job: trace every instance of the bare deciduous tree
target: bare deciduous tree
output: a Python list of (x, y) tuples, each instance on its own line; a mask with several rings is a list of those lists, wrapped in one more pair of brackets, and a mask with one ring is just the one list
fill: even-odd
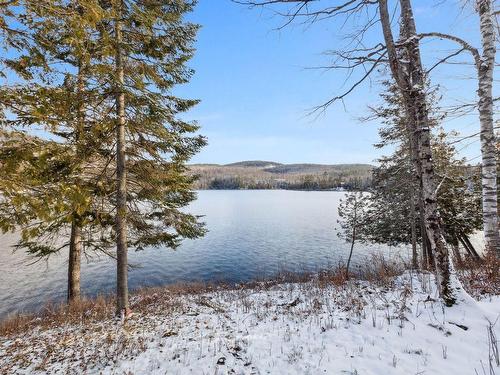
[[(437, 206), (437, 192), (430, 140), (430, 126), (426, 94), (424, 90), (425, 82), (425, 75), (421, 60), (419, 44), (412, 8), (410, 0), (400, 0), (401, 12), (401, 26), (404, 39), (399, 42), (399, 47), (394, 41), (391, 29), (387, 0), (379, 0), (380, 17), (389, 58), (392, 74), (402, 94), (408, 118), (413, 126), (414, 134), (417, 141), (418, 163), (416, 167), (419, 171), (421, 190), (424, 202), (424, 208), (425, 227), (431, 251), (434, 257), (438, 288), (443, 299), (448, 305), (452, 305), (455, 301), (450, 283), (450, 272), (448, 251), (441, 227), (441, 222)], [(398, 49), (403, 48), (404, 54), (408, 61), (398, 59)]]
[(444, 62), (449, 58), (465, 51), (472, 55), (477, 74), (478, 88), (477, 92), (479, 100), (477, 106), (479, 113), (482, 163), (483, 228), (487, 252), (491, 252), (500, 257), (500, 241), (498, 211), (497, 164), (496, 157), (496, 138), (494, 130), (493, 104), (494, 100), (492, 91), (496, 49), (495, 40), (495, 12), (493, 8), (493, 0), (475, 0), (475, 5), (479, 18), (479, 26), (481, 37), (481, 51), (463, 39), (453, 35), (434, 32), (419, 34), (420, 38), (432, 37), (447, 40), (457, 44), (459, 49), (437, 63)]
[[(293, 5), (287, 11), (278, 13), (287, 17), (285, 25), (302, 16), (309, 22), (337, 16), (342, 17), (346, 20), (362, 14), (366, 15), (366, 21), (354, 34), (350, 35), (351, 44), (347, 49), (333, 53), (339, 59), (327, 69), (346, 69), (352, 72), (359, 68), (363, 69), (361, 77), (353, 82), (345, 92), (332, 98), (317, 109), (324, 108), (337, 101), (342, 100), (372, 75), (381, 64), (388, 64), (394, 80), (402, 95), (408, 118), (412, 124), (418, 156), (415, 160), (419, 172), (426, 234), (429, 242), (430, 251), (434, 256), (438, 287), (441, 296), (447, 305), (452, 305), (455, 301), (450, 283), (450, 272), (448, 252), (441, 226), (441, 222), (437, 206), (435, 177), (430, 142), (430, 130), (426, 94), (424, 87), (426, 76), (421, 62), (419, 42), (410, 0), (400, 0), (401, 13), (400, 18), (403, 40), (395, 41), (393, 36), (391, 18), (386, 0), (347, 0), (341, 1), (285, 0), (239, 1), (251, 6), (266, 6), (281, 3)], [(380, 22), (385, 45), (381, 43), (371, 47), (365, 47), (362, 42), (363, 36), (375, 25)], [(400, 59), (403, 54), (407, 59)]]

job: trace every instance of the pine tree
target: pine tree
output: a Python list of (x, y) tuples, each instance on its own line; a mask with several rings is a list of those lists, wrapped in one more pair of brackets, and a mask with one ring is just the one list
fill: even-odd
[[(388, 146), (398, 147), (392, 155), (379, 159), (380, 166), (373, 171), (373, 182), (374, 186), (371, 209), (377, 213), (378, 219), (371, 224), (375, 242), (380, 241), (394, 245), (400, 243), (412, 243), (412, 263), (414, 268), (418, 267), (417, 237), (419, 232), (425, 234), (423, 212), (423, 197), (420, 185), (420, 177), (417, 171), (415, 139), (405, 114), (403, 101), (395, 85), (384, 81), (386, 91), (381, 94), (384, 104), (376, 108), (372, 108), (373, 116), (382, 121), (382, 126), (379, 130), (380, 141), (374, 147), (381, 148)], [(425, 240), (422, 244), (422, 253), (426, 255)], [(401, 201), (406, 201), (406, 205), (398, 205)]]
[(135, 1), (113, 0), (108, 5), (110, 23), (102, 29), (101, 42), (108, 49), (107, 64), (102, 66), (103, 74), (109, 77), (109, 92), (113, 93), (115, 102), (116, 166), (115, 230), (117, 241), (117, 313), (128, 315), (127, 257), (128, 247), (138, 249), (163, 246), (174, 248), (178, 246), (183, 238), (195, 238), (204, 234), (204, 229), (196, 217), (180, 210), (196, 197), (191, 188), (193, 178), (188, 175), (186, 163), (205, 143), (204, 138), (195, 134), (199, 128), (196, 124), (181, 120), (178, 115), (196, 104), (197, 100), (182, 99), (172, 95), (172, 90), (175, 85), (188, 82), (193, 72), (184, 65), (193, 55), (193, 43), (198, 26), (183, 20), (184, 15), (192, 10), (194, 1), (165, 0)]
[[(22, 239), (18, 245), (36, 256), (48, 256), (69, 245), (71, 254), (68, 275), (77, 274), (81, 248), (109, 252), (111, 244), (117, 239), (117, 232), (122, 233), (117, 255), (119, 266), (117, 310), (126, 313), (128, 309), (126, 245), (138, 250), (148, 247), (177, 247), (184, 238), (196, 238), (205, 232), (198, 218), (180, 210), (196, 197), (191, 188), (193, 177), (188, 176), (186, 163), (205, 143), (204, 138), (196, 134), (198, 125), (178, 119), (178, 114), (190, 109), (198, 101), (178, 98), (170, 93), (175, 85), (188, 82), (193, 72), (184, 66), (193, 53), (192, 45), (198, 26), (183, 21), (183, 15), (195, 5), (189, 1), (107, 2), (94, 0), (66, 1), (60, 0), (51, 5), (34, 3), (24, 21), (34, 30), (34, 41), (17, 66), (30, 83), (2, 91), (3, 103), (17, 116), (4, 122), (4, 133), (16, 134), (2, 148), (2, 173), (10, 181), (3, 190), (7, 198), (0, 208), (2, 229), (22, 228)], [(32, 130), (40, 126), (54, 135), (48, 139), (34, 136)], [(114, 131), (122, 140), (115, 153), (115, 142), (111, 136)], [(57, 243), (56, 238), (68, 238), (69, 242)], [(120, 169), (120, 179), (113, 180)], [(70, 280), (69, 295), (73, 293)], [(69, 229), (71, 236), (63, 236)]]
[[(27, 33), (19, 27), (19, 26), (16, 22), (16, 13), (15, 8), (19, 7), (23, 1), (19, 0), (0, 0), (0, 37), (2, 49), (7, 50), (12, 49), (18, 50), (25, 46)], [(0, 75), (4, 77), (5, 76), (5, 72), (1, 70)], [(0, 59), (4, 63), (5, 61), (4, 55)], [(24, 0), (25, 3), (29, 3), (33, 0)]]
[[(364, 235), (369, 241), (394, 245), (416, 243), (420, 243), (423, 249), (426, 241), (425, 232), (419, 225), (412, 225), (420, 208), (414, 198), (418, 193), (419, 185), (415, 178), (415, 166), (412, 160), (411, 140), (407, 130), (405, 112), (401, 110), (402, 103), (397, 92), (387, 83), (387, 92), (381, 95), (385, 104), (373, 109), (375, 116), (380, 118), (384, 126), (380, 130), (380, 140), (376, 147), (397, 146), (392, 154), (379, 160), (379, 165), (374, 171), (372, 194), (369, 199), (370, 222), (363, 227)], [(428, 94), (433, 104), (429, 106), (433, 129), (436, 134), (432, 135), (431, 143), (436, 173), (439, 182), (437, 192), (438, 208), (442, 221), (445, 240), (456, 249), (458, 242), (468, 241), (467, 237), (481, 227), (481, 219), (480, 198), (477, 169), (466, 165), (464, 159), (457, 159), (454, 147), (448, 144), (447, 134), (437, 126), (441, 118), (436, 115), (438, 99), (436, 90)]]
[(437, 192), (439, 209), (442, 218), (445, 238), (454, 251), (456, 257), (460, 262), (460, 256), (458, 249), (460, 242), (474, 259), (479, 259), (479, 256), (471, 246), (468, 238), (475, 232), (482, 229), (483, 221), (481, 201), (481, 181), (479, 169), (466, 164), (465, 158), (458, 158), (456, 149), (449, 143), (449, 137), (458, 135), (454, 133), (447, 133), (440, 127), (434, 136), (432, 141), (433, 153), (435, 160), (437, 174), (440, 179)]
[[(15, 247), (25, 249), (34, 256), (45, 257), (69, 247), (68, 278), (68, 301), (80, 298), (80, 261), (83, 250), (107, 250), (109, 241), (102, 234), (109, 226), (109, 185), (109, 134), (112, 129), (107, 107), (103, 104), (107, 94), (100, 91), (93, 64), (99, 56), (99, 48), (96, 43), (97, 27), (101, 20), (103, 13), (94, 1), (54, 1), (26, 3), (20, 18), (26, 28), (30, 30), (30, 43), (20, 56), (10, 62), (25, 80), (21, 84), (2, 90), (3, 105), (15, 116), (4, 121), (4, 140), (1, 154), (3, 179), (10, 182), (1, 186), (4, 197), (1, 208), (3, 230), (21, 230), (21, 238)], [(33, 136), (35, 129), (44, 129), (44, 137)]]
[(340, 227), (337, 234), (341, 238), (350, 243), (350, 250), (346, 266), (346, 278), (349, 278), (349, 270), (354, 248), (356, 241), (365, 241), (364, 235), (365, 231), (363, 229), (370, 220), (367, 208), (368, 196), (363, 193), (362, 191), (348, 193), (345, 199), (341, 200), (338, 209), (339, 218), (338, 222)]

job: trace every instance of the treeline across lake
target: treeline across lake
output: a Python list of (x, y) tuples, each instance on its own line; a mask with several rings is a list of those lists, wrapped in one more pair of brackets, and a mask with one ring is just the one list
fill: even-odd
[(336, 189), (355, 190), (365, 190), (371, 186), (371, 177), (373, 166), (365, 164), (346, 164), (332, 165), (310, 164), (285, 164), (263, 161), (246, 161), (226, 165), (210, 164), (199, 164), (190, 166), (191, 173), (197, 177), (195, 188), (202, 190), (213, 190), (262, 189), (314, 190), (332, 190)]

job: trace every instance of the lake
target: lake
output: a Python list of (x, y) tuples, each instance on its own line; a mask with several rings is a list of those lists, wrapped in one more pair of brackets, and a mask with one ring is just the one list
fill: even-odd
[[(203, 215), (209, 231), (203, 239), (187, 240), (175, 251), (168, 249), (150, 249), (139, 252), (130, 251), (129, 262), (135, 266), (129, 273), (129, 285), (132, 290), (143, 286), (155, 286), (178, 282), (195, 281), (216, 281), (243, 282), (258, 278), (271, 276), (281, 271), (315, 271), (336, 265), (347, 258), (350, 245), (336, 236), (338, 202), (346, 193), (329, 191), (317, 192), (274, 190), (238, 190), (230, 191), (210, 190), (199, 192), (197, 200), (191, 204), (190, 212)], [(13, 254), (10, 246), (17, 240), (14, 234), (0, 236), (0, 317), (13, 312), (33, 310), (48, 301), (64, 301), (66, 294), (67, 256), (65, 252), (34, 264), (21, 250)], [(106, 256), (93, 256), (82, 261), (82, 293), (89, 296), (101, 293), (113, 293), (115, 285), (114, 262)], [(379, 252), (408, 256), (409, 250), (405, 248), (398, 250), (382, 246), (357, 245), (353, 257), (353, 264), (361, 262), (372, 253)]]

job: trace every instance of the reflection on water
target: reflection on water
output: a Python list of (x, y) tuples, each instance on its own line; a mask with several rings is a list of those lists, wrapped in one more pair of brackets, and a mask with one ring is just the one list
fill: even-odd
[[(167, 249), (153, 249), (130, 253), (129, 261), (136, 266), (129, 272), (129, 284), (131, 288), (166, 284), (181, 281), (206, 281), (223, 280), (232, 282), (245, 281), (258, 277), (270, 276), (284, 269), (292, 271), (313, 271), (335, 265), (348, 257), (349, 245), (338, 238), (335, 231), (337, 224), (337, 209), (342, 192), (304, 192), (298, 191), (269, 190), (265, 191), (201, 191), (189, 210), (193, 213), (203, 215), (209, 231), (203, 239), (187, 240), (175, 251)], [(0, 315), (16, 311), (33, 309), (42, 305), (48, 300), (57, 301), (64, 300), (66, 293), (66, 253), (51, 257), (48, 262), (43, 261), (27, 266), (30, 261), (22, 251), (12, 254), (9, 246), (15, 242), (15, 235), (0, 236)], [(82, 267), (82, 292), (87, 295), (113, 292), (115, 287), (114, 262), (110, 259), (103, 256), (84, 260)], [(353, 263), (360, 262), (371, 253), (378, 251), (395, 253), (395, 249), (382, 246), (359, 246), (354, 250)], [(404, 249), (402, 255), (407, 256), (408, 249)]]

